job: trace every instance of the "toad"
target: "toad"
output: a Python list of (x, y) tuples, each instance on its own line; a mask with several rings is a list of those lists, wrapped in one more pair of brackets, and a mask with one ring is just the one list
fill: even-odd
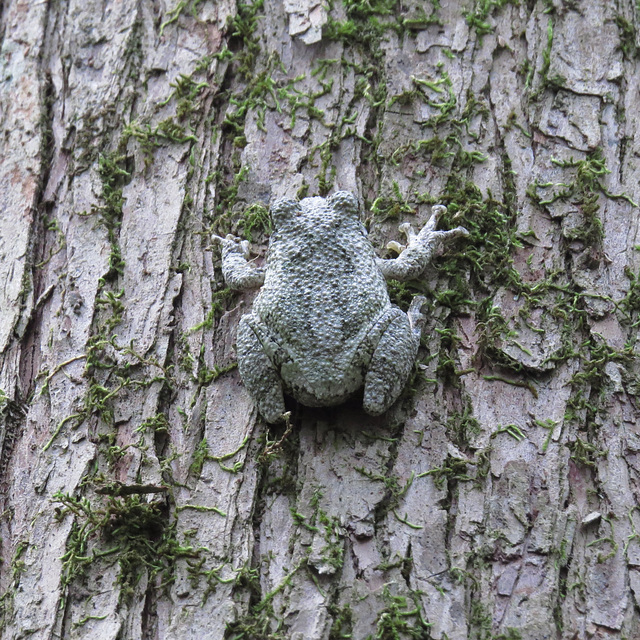
[(241, 318), (237, 333), (238, 368), (242, 380), (265, 420), (271, 423), (279, 421), (285, 412), (284, 391), (307, 407), (338, 406), (364, 386), (363, 409), (371, 415), (380, 415), (394, 403), (404, 388), (416, 358), (424, 317), (421, 310), (425, 300), (421, 295), (415, 297), (407, 313), (391, 304), (385, 279), (406, 280), (420, 277), (441, 242), (469, 234), (462, 226), (449, 231), (436, 231), (437, 221), (446, 210), (442, 205), (435, 206), (429, 222), (416, 235), (408, 224), (400, 227), (408, 237), (408, 245), (396, 259), (382, 259), (377, 256), (360, 219), (357, 200), (351, 193), (342, 191), (325, 198), (281, 199), (271, 207), (273, 230), (269, 243), (265, 268), (259, 268), (247, 260), (248, 244), (231, 236), (216, 238), (222, 246), (222, 270), (227, 285), (233, 289), (261, 288), (251, 312)]

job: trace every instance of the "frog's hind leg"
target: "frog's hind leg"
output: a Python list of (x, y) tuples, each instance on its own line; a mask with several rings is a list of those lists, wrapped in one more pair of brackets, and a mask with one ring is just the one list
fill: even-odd
[(263, 346), (251, 325), (248, 316), (244, 316), (239, 323), (237, 334), (237, 345), (238, 367), (241, 378), (249, 393), (258, 405), (258, 411), (268, 423), (274, 423), (280, 421), (285, 411), (282, 383), (278, 371), (265, 352)]
[(414, 364), (419, 344), (419, 310), (413, 308), (413, 303), (408, 316), (399, 309), (393, 309), (394, 316), (379, 340), (371, 359), (365, 379), (363, 406), (364, 410), (371, 415), (381, 415), (397, 400), (405, 385)]

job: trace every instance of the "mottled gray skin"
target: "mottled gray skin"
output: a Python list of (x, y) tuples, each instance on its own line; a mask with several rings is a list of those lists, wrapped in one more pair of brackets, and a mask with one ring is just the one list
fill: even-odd
[(468, 233), (461, 227), (449, 232), (435, 231), (437, 219), (445, 207), (434, 208), (434, 215), (417, 236), (404, 226), (410, 245), (394, 260), (382, 260), (377, 257), (361, 222), (355, 197), (347, 192), (338, 192), (325, 199), (320, 197), (306, 198), (301, 201), (279, 200), (271, 210), (274, 232), (270, 240), (265, 269), (256, 268), (244, 258), (249, 246), (230, 236), (222, 240), (223, 272), (227, 285), (236, 289), (253, 288), (263, 284), (252, 311), (240, 320), (237, 337), (238, 366), (241, 377), (267, 423), (280, 420), (285, 410), (283, 390), (305, 405), (313, 407), (339, 405), (364, 385), (363, 407), (370, 415), (380, 415), (393, 404), (403, 389), (415, 360), (424, 319), (420, 311), (425, 298), (417, 297), (407, 314), (391, 305), (384, 277), (404, 280), (419, 277), (426, 267), (439, 240)]

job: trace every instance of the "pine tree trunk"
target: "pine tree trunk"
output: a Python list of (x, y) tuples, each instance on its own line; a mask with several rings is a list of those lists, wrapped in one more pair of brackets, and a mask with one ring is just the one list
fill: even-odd
[[(627, 2), (350, 0), (273, 2), (112, 0), (7, 0), (0, 10), (0, 219), (0, 626), (3, 638), (198, 639), (445, 639), (640, 638), (640, 433), (637, 408), (638, 378), (640, 141), (637, 6)], [(391, 286), (392, 300), (406, 309), (413, 293), (426, 292), (431, 304), (415, 374), (400, 402), (382, 418), (368, 418), (357, 399), (333, 410), (291, 405), (291, 425), (269, 427), (260, 419), (235, 369), (235, 328), (254, 297), (225, 289), (212, 233), (244, 235), (263, 258), (270, 229), (267, 206), (279, 196), (328, 195), (339, 188), (357, 193), (372, 241), (383, 256), (401, 221), (422, 226), (435, 202), (448, 205), (442, 228), (464, 225), (471, 235), (446, 247), (424, 280)]]

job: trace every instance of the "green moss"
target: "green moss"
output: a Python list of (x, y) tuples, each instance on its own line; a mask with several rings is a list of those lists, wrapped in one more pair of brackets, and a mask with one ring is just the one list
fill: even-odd
[(597, 563), (603, 563), (617, 554), (619, 546), (615, 539), (615, 534), (613, 518), (603, 517), (602, 521), (607, 523), (610, 528), (610, 535), (601, 537), (587, 544), (587, 548), (595, 547), (599, 550), (596, 557)]
[(421, 31), (428, 28), (431, 25), (436, 25), (443, 26), (444, 22), (440, 17), (436, 15), (437, 11), (440, 7), (432, 2), (432, 12), (428, 14), (424, 7), (418, 6), (408, 15), (402, 19), (402, 26), (404, 30), (413, 31)]
[(245, 237), (249, 242), (253, 242), (253, 236), (252, 232), (256, 230), (261, 234), (270, 235), (272, 232), (272, 223), (269, 210), (261, 204), (253, 204), (247, 208), (244, 212), (240, 222), (242, 226), (243, 232)]
[(19, 583), (20, 578), (25, 566), (25, 561), (23, 557), (28, 549), (29, 545), (28, 541), (21, 541), (16, 544), (11, 562), (11, 578), (14, 583)]
[(175, 23), (182, 14), (190, 5), (191, 13), (193, 17), (197, 19), (196, 11), (197, 7), (203, 0), (179, 0), (173, 8), (167, 12), (165, 18), (160, 27), (159, 35), (162, 37), (165, 29), (168, 25)]
[(222, 470), (232, 473), (237, 473), (241, 471), (244, 465), (244, 460), (237, 461), (231, 466), (222, 463), (234, 457), (246, 446), (249, 441), (248, 435), (236, 449), (228, 453), (217, 456), (210, 454), (207, 439), (203, 438), (194, 451), (192, 458), (192, 462), (189, 468), (189, 473), (197, 478), (200, 477), (205, 462), (209, 460), (217, 462)]
[(328, 140), (320, 145), (320, 157), (321, 161), (320, 170), (317, 175), (318, 187), (318, 194), (321, 196), (326, 196), (333, 186), (337, 169), (332, 163), (332, 152), (338, 148), (339, 140), (337, 136), (331, 135)]
[(204, 351), (201, 349), (201, 356), (199, 360), (196, 379), (199, 386), (206, 386), (217, 379), (221, 376), (237, 368), (237, 362), (234, 362), (222, 367), (215, 365), (210, 369), (204, 362)]
[(548, 73), (550, 68), (551, 56), (551, 51), (553, 43), (553, 35), (554, 29), (553, 20), (549, 17), (547, 25), (547, 41), (546, 46), (542, 53), (542, 65), (539, 74), (540, 77), (538, 93), (544, 90), (548, 85)]
[(399, 160), (410, 160), (423, 159), (428, 161), (435, 166), (444, 167), (449, 159), (455, 157), (455, 151), (451, 148), (460, 141), (456, 135), (452, 134), (444, 139), (437, 137), (430, 138), (407, 143), (394, 151), (390, 159), (392, 163), (399, 164)]
[(342, 568), (344, 561), (344, 540), (346, 533), (342, 527), (338, 516), (330, 516), (321, 510), (318, 510), (317, 521), (322, 527), (325, 544), (320, 550), (320, 554), (322, 558), (322, 562), (332, 568), (333, 571), (337, 571)]
[(629, 280), (629, 288), (623, 299), (618, 304), (618, 309), (622, 312), (623, 316), (622, 321), (626, 324), (633, 328), (637, 327), (640, 322), (639, 316), (640, 314), (640, 273), (635, 275), (629, 267), (625, 267), (625, 274)]
[(192, 456), (192, 462), (189, 468), (189, 473), (197, 478), (199, 478), (202, 472), (203, 467), (206, 460), (209, 459), (209, 453), (208, 444), (206, 438), (203, 438), (199, 444), (196, 447)]
[(462, 411), (454, 411), (448, 417), (446, 425), (447, 435), (452, 442), (462, 449), (468, 449), (471, 438), (479, 434), (481, 430), (478, 420), (473, 415), (473, 408), (469, 401), (464, 407)]
[(309, 186), (305, 181), (300, 188), (298, 190), (296, 194), (296, 198), (300, 200), (308, 196), (309, 190)]
[(151, 584), (155, 575), (161, 575), (164, 586), (172, 580), (175, 562), (179, 558), (195, 558), (199, 553), (192, 548), (179, 545), (176, 535), (176, 523), (168, 518), (166, 504), (147, 501), (145, 496), (138, 494), (121, 497), (112, 496), (91, 500), (58, 492), (53, 496), (56, 516), (60, 521), (71, 514), (75, 517), (67, 543), (67, 549), (62, 558), (62, 585), (65, 590), (82, 575), (92, 563), (114, 556), (120, 567), (118, 580), (121, 590), (121, 598), (126, 598), (133, 593), (142, 575), (146, 573)]
[(323, 37), (329, 40), (336, 41), (340, 41), (348, 45), (358, 45), (369, 49), (373, 47), (391, 24), (382, 22), (375, 18), (364, 21), (350, 18), (344, 21), (337, 21), (330, 16), (323, 30)]
[(444, 483), (454, 483), (460, 481), (470, 481), (474, 479), (467, 474), (467, 466), (470, 464), (468, 460), (448, 455), (442, 466), (433, 468), (425, 472), (420, 473), (417, 477), (433, 476), (435, 485), (440, 489), (444, 488)]
[(211, 330), (214, 326), (215, 320), (223, 314), (229, 301), (233, 299), (235, 294), (230, 288), (226, 287), (212, 293), (211, 298), (211, 306), (204, 320), (190, 328), (185, 333), (185, 337), (201, 330)]
[(521, 279), (513, 267), (512, 252), (523, 245), (516, 237), (514, 228), (516, 213), (507, 202), (501, 202), (493, 198), (491, 192), (484, 198), (477, 186), (461, 177), (457, 172), (449, 176), (443, 195), (439, 200), (447, 206), (447, 213), (440, 224), (441, 228), (451, 228), (458, 225), (464, 226), (470, 233), (463, 252), (451, 253), (438, 266), (447, 274), (451, 275), (469, 272), (472, 284), (481, 289), (485, 288), (491, 289), (496, 285), (520, 287)]
[(399, 307), (406, 312), (416, 294), (425, 294), (429, 303), (432, 293), (425, 282), (421, 280), (413, 280), (400, 282), (396, 280), (387, 280), (387, 286), (391, 302)]
[(389, 587), (385, 585), (382, 596), (386, 606), (378, 612), (376, 622), (376, 634), (367, 636), (367, 640), (398, 640), (402, 638), (412, 638), (418, 640), (426, 640), (430, 637), (430, 630), (431, 624), (424, 619), (422, 608), (418, 594), (413, 592), (407, 596), (391, 594)]
[(481, 41), (483, 36), (493, 32), (494, 29), (488, 20), (491, 15), (508, 4), (519, 5), (519, 0), (475, 0), (474, 5), (472, 10), (462, 12), (465, 16), (467, 24), (476, 32)]
[(503, 317), (499, 308), (495, 306), (490, 298), (486, 298), (477, 306), (477, 322), (480, 352), (484, 357), (494, 365), (517, 372), (522, 372), (526, 369), (520, 362), (504, 353), (501, 348), (505, 341), (517, 334), (509, 325)]
[(260, 44), (255, 35), (258, 22), (263, 16), (262, 11), (265, 0), (256, 0), (252, 3), (239, 2), (237, 6), (237, 12), (227, 25), (227, 32), (234, 47), (238, 49), (235, 62), (240, 77), (250, 81), (255, 63), (261, 49)]
[(339, 607), (336, 605), (330, 605), (327, 612), (332, 616), (333, 620), (332, 625), (329, 632), (329, 636), (328, 640), (350, 640), (354, 637), (352, 633), (354, 620), (353, 613), (349, 604)]
[(196, 82), (191, 75), (179, 74), (176, 80), (169, 85), (174, 89), (169, 97), (158, 106), (163, 106), (173, 99), (177, 101), (176, 115), (179, 121), (190, 117), (198, 108), (197, 99), (202, 90), (210, 86), (206, 81)]
[(131, 179), (131, 174), (125, 167), (127, 158), (120, 150), (112, 153), (99, 156), (98, 173), (102, 183), (101, 199), (103, 204), (92, 208), (91, 214), (97, 215), (100, 224), (106, 229), (108, 240), (111, 246), (111, 251), (109, 259), (109, 270), (103, 278), (107, 280), (113, 279), (122, 274), (124, 267), (119, 244), (119, 228), (121, 224), (123, 205), (124, 205), (123, 188)]
[(637, 37), (635, 25), (621, 15), (616, 15), (615, 22), (619, 30), (620, 40), (620, 48), (625, 58), (629, 60), (635, 59), (637, 54)]
[(370, 210), (374, 217), (379, 222), (383, 222), (390, 219), (398, 219), (407, 214), (415, 215), (416, 211), (415, 207), (410, 205), (401, 193), (397, 182), (393, 180), (392, 187), (392, 194), (386, 197), (381, 196), (375, 199), (371, 206)]
[(289, 572), (279, 585), (262, 597), (259, 575), (256, 569), (246, 569), (238, 574), (235, 587), (237, 591), (247, 591), (249, 596), (249, 607), (247, 613), (235, 620), (227, 623), (224, 640), (286, 640), (289, 636), (282, 620), (276, 614), (273, 607), (273, 599), (289, 585), (292, 579), (299, 569), (305, 566), (305, 561), (301, 561)]
[[(547, 207), (557, 201), (570, 202), (577, 206), (583, 217), (583, 226), (566, 231), (566, 235), (569, 240), (579, 240), (588, 246), (600, 246), (603, 236), (603, 226), (598, 214), (600, 209), (599, 200), (601, 195), (616, 199), (623, 199), (635, 205), (626, 194), (614, 194), (608, 191), (602, 182), (602, 178), (611, 171), (607, 169), (602, 150), (598, 148), (588, 154), (584, 160), (570, 160), (566, 161), (552, 160), (556, 166), (566, 169), (573, 169), (573, 175), (568, 176), (562, 183), (537, 183), (529, 190), (528, 194), (540, 207)], [(543, 198), (538, 195), (539, 189), (555, 188), (551, 194)]]
[(567, 446), (571, 452), (571, 459), (577, 464), (587, 467), (595, 467), (597, 460), (601, 457), (606, 457), (608, 452), (604, 450), (601, 450), (591, 443), (587, 441), (583, 441), (580, 437), (576, 437), (575, 441), (567, 444)]
[(382, 482), (385, 488), (385, 493), (383, 498), (378, 504), (376, 508), (376, 520), (380, 520), (384, 518), (387, 513), (395, 511), (404, 495), (408, 491), (414, 480), (415, 476), (414, 471), (403, 485), (399, 477), (393, 474), (385, 475), (367, 470), (363, 467), (354, 467), (355, 471), (375, 482)]
[(507, 627), (502, 633), (493, 634), (493, 622), (492, 615), (488, 612), (484, 603), (476, 597), (472, 600), (469, 615), (470, 631), (469, 640), (522, 640), (521, 632), (517, 629), (512, 627)]
[[(320, 151), (320, 170), (317, 176), (319, 195), (326, 195), (333, 187), (336, 170), (331, 158), (342, 140), (350, 137), (359, 139), (365, 145), (364, 156), (375, 160), (376, 148), (379, 142), (380, 130), (359, 134), (354, 127), (359, 101), (366, 100), (370, 106), (370, 122), (374, 123), (387, 102), (387, 84), (384, 77), (384, 56), (382, 44), (386, 34), (392, 31), (401, 34), (409, 27), (404, 25), (402, 12), (397, 11), (395, 2), (384, 0), (367, 1), (363, 0), (347, 0), (343, 5), (347, 20), (337, 21), (331, 14), (323, 30), (323, 39), (342, 41), (346, 48), (342, 60), (321, 60), (318, 64), (316, 78), (325, 77), (329, 65), (338, 63), (353, 72), (355, 87), (351, 103), (352, 107), (338, 124), (334, 122), (328, 138), (316, 148)], [(308, 110), (309, 116), (323, 120), (325, 126), (329, 127), (331, 123), (324, 122), (323, 114)]]
[(186, 131), (185, 127), (174, 120), (172, 116), (162, 121), (153, 127), (148, 124), (141, 124), (137, 122), (133, 122), (128, 124), (123, 131), (124, 145), (130, 139), (134, 139), (139, 143), (144, 155), (146, 165), (149, 166), (153, 160), (153, 153), (156, 148), (170, 144), (182, 144), (188, 142), (197, 142), (196, 137), (191, 133)]

